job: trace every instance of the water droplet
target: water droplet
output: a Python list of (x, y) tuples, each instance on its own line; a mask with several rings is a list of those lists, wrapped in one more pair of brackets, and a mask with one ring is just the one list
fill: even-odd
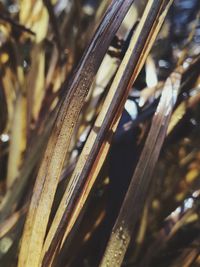
[(10, 138), (8, 134), (1, 134), (0, 137), (1, 141), (4, 142), (8, 142)]

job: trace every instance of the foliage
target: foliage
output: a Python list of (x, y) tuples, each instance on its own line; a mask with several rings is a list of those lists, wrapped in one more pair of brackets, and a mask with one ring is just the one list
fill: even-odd
[(161, 267), (200, 266), (199, 253), (199, 194), (200, 190), (199, 105), (200, 96), (199, 81), (200, 52), (199, 47), (200, 3), (196, 0), (147, 0), (143, 1), (133, 0), (94, 1), (90, 0), (47, 0), (17, 1), (11, 0), (1, 2), (0, 25), (0, 235), (0, 265), (4, 267), (75, 266), (135, 266), (139, 267), (156, 266)]

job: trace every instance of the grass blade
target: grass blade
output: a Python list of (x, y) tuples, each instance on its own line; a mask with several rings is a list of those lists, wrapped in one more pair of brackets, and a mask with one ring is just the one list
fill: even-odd
[(110, 266), (111, 262), (115, 266), (120, 266), (122, 262), (131, 239), (132, 234), (137, 224), (143, 209), (146, 197), (151, 181), (151, 177), (160, 152), (167, 130), (172, 111), (176, 101), (179, 92), (181, 79), (180, 69), (176, 71), (167, 80), (164, 87), (160, 101), (153, 119), (151, 128), (139, 161), (121, 209), (119, 215), (113, 228), (111, 236), (107, 246), (106, 251), (100, 266)]
[[(158, 3), (152, 2), (148, 5), (139, 25), (133, 37), (124, 59), (117, 73), (104, 104), (101, 112), (86, 143), (70, 182), (66, 190), (61, 203), (46, 239), (43, 250), (43, 255), (44, 259), (43, 266), (49, 265), (53, 252), (64, 234), (64, 229), (66, 229), (65, 238), (68, 236), (88, 196), (97, 176), (99, 170), (103, 163), (109, 148), (109, 145), (106, 139), (110, 126), (113, 132), (115, 131), (125, 102), (132, 84), (137, 77), (150, 50), (165, 17), (172, 0), (163, 13), (162, 13), (164, 5), (162, 0)], [(160, 15), (160, 20), (154, 24), (155, 18)], [(154, 13), (154, 17), (151, 13), (153, 9)], [(148, 21), (149, 15), (150, 13), (152, 15)], [(116, 110), (118, 116), (116, 116)], [(161, 4), (163, 5), (161, 9)]]
[(66, 155), (71, 139), (75, 125), (78, 120), (79, 115), (90, 86), (110, 43), (114, 36), (128, 10), (133, 1), (130, 0), (125, 2), (121, 0), (117, 1), (113, 1), (105, 15), (102, 22), (84, 55), (78, 67), (70, 85), (69, 92), (62, 104), (52, 134), (48, 143), (44, 158), (41, 165), (36, 182), (25, 226), (20, 253), (18, 266), (29, 267), (38, 266), (42, 247), (50, 212), (58, 182)]

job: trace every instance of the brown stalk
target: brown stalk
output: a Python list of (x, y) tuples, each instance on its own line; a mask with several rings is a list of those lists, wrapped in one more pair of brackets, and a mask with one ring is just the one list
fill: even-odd
[(47, 146), (47, 148), (37, 177), (33, 195), (31, 201), (23, 235), (21, 248), (19, 258), (18, 266), (28, 267), (39, 266), (39, 261), (47, 225), (56, 189), (61, 173), (68, 148), (70, 143), (74, 128), (78, 120), (79, 115), (92, 82), (95, 75), (107, 50), (109, 45), (133, 1), (133, 0), (124, 1), (120, 0), (116, 1), (113, 1), (105, 15), (95, 35), (85, 53), (83, 56), (70, 84), (69, 91), (63, 102), (59, 111), (57, 119)]
[(46, 144), (46, 140), (49, 136), (52, 125), (55, 120), (55, 115), (52, 114), (52, 115), (49, 121), (45, 124), (46, 126), (44, 131), (41, 135), (36, 137), (37, 141), (37, 143), (33, 142), (28, 146), (30, 146), (25, 154), (25, 160), (21, 169), (19, 173), (19, 177), (15, 180), (12, 186), (7, 190), (6, 194), (3, 199), (3, 200), (0, 204), (0, 223), (1, 223), (10, 215), (11, 217), (12, 211), (14, 211), (21, 198), (21, 195), (24, 190), (26, 186), (27, 181), (31, 174), (34, 168), (37, 164), (38, 159), (40, 159), (44, 150)]
[[(115, 131), (125, 102), (131, 87), (142, 67), (163, 22), (172, 1), (167, 5), (162, 1), (158, 2), (152, 1), (147, 7), (139, 25), (131, 41), (130, 45), (117, 73), (103, 106), (100, 114), (87, 141), (71, 179), (62, 200), (45, 242), (43, 250), (43, 258), (44, 256), (43, 266), (47, 266), (52, 260), (52, 255), (59, 243), (62, 239), (65, 231), (65, 235), (64, 239), (66, 239), (77, 219), (95, 181), (98, 173), (103, 163), (109, 148), (107, 137), (110, 126), (113, 132)], [(156, 23), (154, 19), (159, 17)], [(165, 7), (167, 9), (161, 9)]]
[(61, 40), (60, 33), (57, 21), (56, 16), (54, 12), (53, 5), (50, 0), (43, 0), (43, 2), (47, 9), (48, 10), (50, 22), (55, 36), (55, 40), (57, 47), (58, 51), (61, 52), (62, 50), (62, 45)]
[(125, 255), (133, 233), (140, 218), (145, 202), (146, 196), (152, 181), (152, 174), (160, 152), (166, 133), (173, 108), (176, 102), (180, 87), (182, 68), (171, 74), (171, 75), (167, 80), (164, 87), (160, 101), (153, 119), (151, 128), (143, 150), (124, 201), (117, 219), (113, 228), (112, 233), (100, 266), (110, 266), (111, 262), (115, 266), (120, 266)]
[[(14, 111), (12, 120), (11, 131), (11, 139), (9, 147), (9, 157), (7, 171), (7, 176), (6, 180), (7, 188), (10, 188), (14, 182), (18, 175), (20, 164), (21, 166), (23, 152), (25, 151), (26, 145), (26, 134), (27, 120), (26, 116), (27, 110), (27, 102), (25, 94), (24, 81), (24, 76), (23, 71), (21, 67), (17, 67), (16, 69), (17, 75), (16, 87), (17, 87), (16, 93), (16, 97), (14, 107)], [(17, 55), (17, 47), (15, 47), (16, 57), (17, 62), (19, 62), (19, 59)]]

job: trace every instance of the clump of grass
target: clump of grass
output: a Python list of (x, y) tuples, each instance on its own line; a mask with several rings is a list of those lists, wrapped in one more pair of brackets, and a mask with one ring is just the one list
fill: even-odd
[[(22, 1), (7, 1), (1, 4), (0, 27), (1, 36), (0, 53), (1, 76), (0, 81), (0, 164), (1, 168), (0, 179), (0, 262), (2, 266), (38, 267), (43, 266), (191, 266), (198, 266), (199, 251), (198, 247), (199, 211), (198, 201), (199, 195), (199, 146), (198, 142), (199, 124), (199, 51), (198, 46), (199, 4), (191, 0), (190, 8), (171, 0), (123, 1), (61, 1), (40, 0)], [(185, 32), (181, 26), (179, 32), (174, 29), (177, 22), (176, 12), (185, 12), (189, 12), (185, 26)]]

